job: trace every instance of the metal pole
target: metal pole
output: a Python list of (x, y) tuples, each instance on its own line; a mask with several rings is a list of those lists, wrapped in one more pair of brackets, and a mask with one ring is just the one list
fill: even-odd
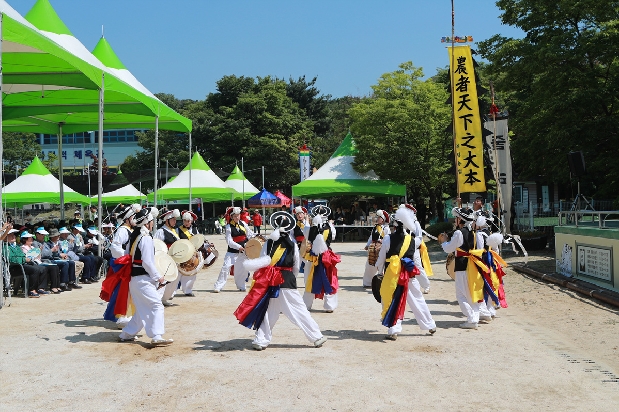
[(192, 135), (190, 131), (189, 134), (189, 210), (192, 211)]
[(263, 190), (265, 188), (264, 181), (264, 166), (262, 166), (262, 186)]
[(242, 205), (244, 209), (245, 207), (245, 200), (244, 195), (245, 197), (244, 186), (245, 179), (244, 176), (244, 157), (242, 157), (241, 162), (242, 165), (241, 170), (243, 178), (242, 181)]
[[(3, 19), (3, 13), (0, 13), (0, 96), (1, 96), (3, 85), (3, 74), (2, 53), (2, 49), (3, 39), (2, 35)], [(0, 101), (0, 168), (3, 172), (3, 149), (2, 126), (2, 108), (4, 102)], [(2, 197), (3, 186), (0, 190), (0, 221), (3, 220)], [(1, 247), (0, 249), (0, 259), (2, 256)], [(4, 290), (0, 287), (0, 293)], [(4, 175), (0, 176), (0, 180), (2, 180), (3, 176)], [(0, 185), (4, 182), (0, 181)]]
[(58, 151), (59, 157), (58, 155), (59, 173), (59, 185), (60, 193), (59, 197), (60, 209), (60, 219), (63, 220), (65, 219), (64, 200), (64, 194), (63, 175), (62, 152), (62, 128), (63, 122), (58, 123)]
[[(452, 135), (454, 150), (454, 163), (456, 175), (457, 199), (460, 199), (461, 197), (460, 189), (458, 179), (458, 162), (457, 155), (455, 121), (455, 106), (453, 101), (455, 88), (454, 84), (455, 80), (453, 71), (450, 64), (451, 91), (452, 105)], [(452, 18), (451, 53), (451, 62), (453, 62), (455, 57), (454, 46), (455, 48), (455, 43), (454, 39), (455, 33), (455, 17), (454, 0), (451, 0)], [(462, 206), (461, 205), (461, 200), (458, 200), (458, 207)]]
[[(102, 218), (102, 199), (103, 189), (102, 185), (103, 181), (103, 171), (102, 166), (104, 157), (103, 156), (103, 141), (104, 107), (104, 95), (105, 89), (104, 85), (105, 79), (105, 74), (102, 72), (102, 84), (100, 89), (99, 98), (99, 134), (98, 149), (99, 153), (98, 160), (99, 158), (98, 167), (98, 191), (97, 214), (97, 227), (99, 231), (101, 230)], [(103, 247), (98, 247), (98, 256), (102, 257)]]
[(159, 125), (159, 116), (157, 115), (155, 120), (155, 159), (154, 182), (154, 192), (153, 190), (154, 198), (154, 202), (155, 208), (157, 205), (157, 190), (158, 178), (157, 174), (158, 158), (158, 154), (159, 146), (158, 148), (159, 141), (158, 143)]

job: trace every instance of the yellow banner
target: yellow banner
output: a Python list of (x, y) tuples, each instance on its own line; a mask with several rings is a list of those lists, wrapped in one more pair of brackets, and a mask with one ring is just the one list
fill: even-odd
[(479, 110), (475, 76), (470, 46), (453, 47), (453, 56), (452, 47), (448, 47), (450, 62), (450, 70), (452, 82), (452, 101), (454, 120), (457, 180), (458, 188), (460, 193), (477, 192), (485, 192), (486, 188), (484, 175), (482, 127)]

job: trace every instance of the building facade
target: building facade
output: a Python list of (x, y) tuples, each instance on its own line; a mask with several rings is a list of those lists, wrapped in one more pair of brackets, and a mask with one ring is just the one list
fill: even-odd
[[(98, 157), (98, 131), (85, 132), (63, 135), (62, 142), (62, 157), (64, 170), (84, 170), (93, 163), (93, 155)], [(105, 130), (103, 133), (103, 140), (104, 150), (103, 157), (107, 162), (108, 167), (111, 172), (115, 172), (120, 164), (129, 156), (143, 150), (138, 145), (138, 141), (137, 132), (144, 132), (141, 130)], [(58, 143), (58, 135), (40, 134), (38, 136), (44, 157), (47, 159), (50, 153), (59, 156)]]

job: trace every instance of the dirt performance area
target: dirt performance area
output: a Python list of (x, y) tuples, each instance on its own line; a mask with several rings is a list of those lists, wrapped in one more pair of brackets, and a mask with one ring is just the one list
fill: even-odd
[[(619, 310), (555, 285), (544, 283), (508, 269), (505, 279), (508, 308), (499, 310), (497, 319), (474, 330), (458, 329), (464, 318), (455, 299), (455, 284), (445, 273), (445, 255), (434, 241), (429, 243), (434, 272), (430, 294), (424, 295), (439, 329), (433, 337), (419, 329), (409, 309), (397, 341), (385, 341), (386, 329), (380, 322), (381, 306), (360, 283), (367, 255), (361, 243), (332, 243), (332, 248), (343, 259), (339, 265), (339, 308), (333, 313), (324, 313), (321, 301), (315, 301), (312, 315), (329, 341), (318, 350), (282, 315), (275, 326), (272, 344), (262, 352), (251, 350), (252, 331), (238, 324), (233, 314), (245, 293), (236, 291), (231, 277), (221, 294), (211, 293), (223, 258), (197, 276), (196, 297), (176, 296), (165, 311), (166, 337), (176, 340), (172, 346), (152, 348), (143, 332), (136, 343), (117, 343), (119, 331), (113, 323), (101, 320), (106, 304), (98, 298), (101, 283), (85, 285), (83, 289), (34, 299), (12, 298), (12, 305), (1, 309), (0, 410), (174, 410), (410, 410), (474, 410), (478, 411), (581, 410), (616, 411), (619, 404)], [(225, 251), (223, 236), (209, 236), (220, 251)], [(508, 262), (522, 262), (522, 256), (505, 253)], [(529, 258), (549, 261), (548, 255)]]

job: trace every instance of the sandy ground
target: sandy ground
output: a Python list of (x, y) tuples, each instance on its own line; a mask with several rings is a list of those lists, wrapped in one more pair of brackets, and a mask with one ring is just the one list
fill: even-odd
[[(379, 324), (380, 306), (360, 284), (366, 255), (362, 243), (333, 243), (333, 250), (341, 255), (339, 309), (330, 314), (315, 309), (311, 313), (329, 339), (323, 347), (316, 350), (284, 316), (277, 323), (272, 344), (262, 353), (251, 350), (252, 331), (238, 324), (232, 314), (242, 299), (231, 278), (221, 294), (210, 293), (222, 261), (199, 275), (195, 298), (177, 296), (165, 311), (166, 337), (176, 340), (172, 346), (151, 349), (145, 334), (135, 343), (117, 343), (118, 331), (112, 323), (101, 320), (105, 305), (98, 297), (100, 284), (87, 285), (81, 290), (34, 299), (13, 298), (11, 306), (1, 309), (0, 411), (44, 409), (62, 410), (329, 410), (475, 410), (479, 411), (578, 410), (616, 411), (619, 403), (619, 310), (509, 270), (505, 280), (509, 308), (499, 310), (499, 318), (477, 330), (462, 330), (456, 326), (464, 320), (455, 301), (454, 283), (445, 273), (444, 254), (431, 244), (434, 272), (431, 293), (425, 296), (439, 329), (433, 337), (421, 331), (409, 312), (398, 341), (384, 341), (386, 329)], [(210, 236), (221, 252), (225, 250), (222, 236)], [(522, 261), (522, 257), (507, 255), (509, 261)], [(551, 258), (542, 255), (531, 259), (547, 261)]]

